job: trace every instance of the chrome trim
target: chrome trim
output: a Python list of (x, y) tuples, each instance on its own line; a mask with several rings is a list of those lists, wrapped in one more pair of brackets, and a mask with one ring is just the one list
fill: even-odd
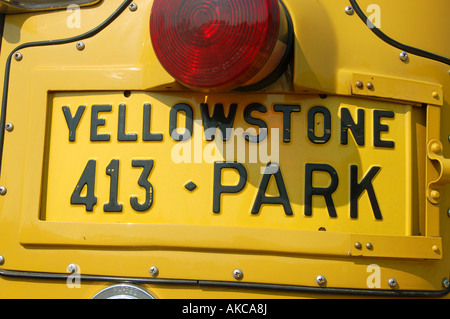
[(10, 14), (19, 13), (39, 11), (48, 10), (54, 10), (67, 8), (68, 6), (73, 5), (84, 6), (98, 4), (102, 0), (60, 0), (56, 1), (42, 0), (24, 0), (20, 1), (16, 0), (0, 0), (0, 13)]
[[(450, 287), (442, 290), (430, 291), (393, 289), (389, 290), (375, 289), (334, 288), (322, 287), (314, 287), (290, 285), (270, 284), (242, 282), (229, 282), (201, 280), (173, 279), (163, 279), (107, 276), (85, 275), (80, 274), (80, 282), (85, 281), (138, 284), (143, 285), (166, 285), (193, 286), (197, 288), (220, 288), (241, 290), (242, 289), (265, 291), (287, 292), (315, 294), (324, 294), (337, 296), (342, 295), (361, 297), (380, 297), (403, 298), (436, 298), (443, 297), (450, 293)], [(67, 280), (71, 274), (64, 274), (17, 271), (0, 269), (0, 277), (30, 279)]]

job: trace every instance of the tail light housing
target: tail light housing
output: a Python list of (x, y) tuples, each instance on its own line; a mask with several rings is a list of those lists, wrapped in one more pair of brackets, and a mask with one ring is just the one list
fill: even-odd
[(258, 89), (268, 85), (279, 77), (286, 67), (293, 42), (292, 24), (287, 11), (282, 3), (277, 0), (154, 0), (150, 21), (150, 29), (153, 48), (158, 59), (167, 72), (183, 85), (195, 90), (208, 92), (213, 91), (226, 91), (238, 88)]

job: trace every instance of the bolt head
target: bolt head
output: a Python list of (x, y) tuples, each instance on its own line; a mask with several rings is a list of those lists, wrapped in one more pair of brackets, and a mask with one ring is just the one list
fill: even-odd
[(129, 5), (129, 10), (133, 12), (137, 10), (137, 7), (138, 9), (136, 2), (135, 4), (134, 2)]
[(154, 277), (158, 276), (159, 272), (158, 268), (154, 266), (153, 266), (151, 267), (150, 267), (149, 271), (150, 275)]
[(372, 90), (374, 89), (374, 86), (372, 82), (368, 82), (367, 85), (367, 89)]
[(325, 277), (321, 275), (320, 275), (316, 277), (316, 283), (320, 286), (324, 286), (327, 282)]
[(362, 89), (364, 86), (362, 81), (357, 81), (356, 83), (356, 87), (359, 87), (357, 88)]
[(366, 242), (366, 248), (369, 250), (373, 250), (373, 246), (372, 243), (368, 242), (367, 244)]
[(0, 195), (2, 196), (6, 195), (7, 191), (7, 190), (4, 186), (0, 186)]
[(354, 245), (355, 248), (357, 249), (361, 249), (362, 247), (361, 243), (360, 242), (356, 242)]
[(3, 265), (5, 261), (4, 257), (1, 255), (0, 256), (0, 265)]
[(450, 284), (450, 282), (448, 278), (444, 278), (442, 284), (442, 285), (445, 289), (449, 288)]
[(18, 52), (14, 53), (14, 59), (17, 61), (21, 61), (23, 57), (22, 53)]
[(76, 48), (80, 51), (85, 49), (85, 46), (84, 42), (79, 41), (79, 42), (76, 43)]
[(354, 11), (352, 7), (353, 6), (346, 6), (345, 9), (345, 13), (349, 15), (353, 15)]
[(406, 61), (408, 60), (408, 56), (407, 52), (404, 51), (400, 53), (400, 60), (402, 61)]
[(242, 270), (238, 269), (235, 269), (233, 272), (233, 277), (237, 280), (239, 280), (243, 278), (243, 274)]
[(5, 126), (6, 131), (11, 132), (13, 131), (14, 127), (15, 126), (11, 123), (6, 123)]
[(68, 268), (67, 266), (67, 271), (71, 273), (75, 273), (78, 272), (79, 268), (78, 265), (74, 264), (69, 264)]
[(447, 211), (447, 216), (450, 217), (450, 207)]
[(390, 278), (388, 281), (388, 283), (389, 287), (394, 288), (396, 288), (398, 285), (398, 283), (395, 278)]

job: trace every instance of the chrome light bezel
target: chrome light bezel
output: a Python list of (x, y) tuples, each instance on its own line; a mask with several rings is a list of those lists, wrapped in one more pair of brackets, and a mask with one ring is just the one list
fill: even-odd
[(56, 1), (42, 0), (0, 0), (0, 13), (9, 14), (29, 12), (50, 10), (54, 10), (63, 9), (73, 5), (83, 6), (94, 5), (102, 1), (100, 0), (60, 0)]

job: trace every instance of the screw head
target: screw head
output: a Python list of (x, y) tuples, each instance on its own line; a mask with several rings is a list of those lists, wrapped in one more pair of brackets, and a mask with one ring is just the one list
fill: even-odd
[(13, 131), (14, 127), (15, 126), (11, 123), (6, 123), (5, 126), (6, 131), (11, 132)]
[(151, 266), (153, 267), (150, 267), (149, 271), (150, 275), (154, 277), (158, 276), (159, 272), (158, 268), (155, 266)]
[(320, 275), (316, 277), (316, 283), (320, 286), (324, 286), (327, 282), (325, 277), (321, 275)]
[(129, 10), (133, 12), (137, 10), (138, 7), (136, 3), (134, 3), (134, 2), (129, 5)]
[(450, 282), (448, 278), (444, 278), (442, 282), (442, 286), (447, 289), (448, 287), (449, 289), (450, 283)]
[(405, 62), (406, 61), (408, 60), (408, 56), (407, 52), (404, 51), (400, 53), (400, 60)]
[(356, 87), (358, 87), (360, 89), (364, 88), (362, 87), (364, 86), (362, 81), (357, 81), (356, 83)]
[(388, 281), (388, 283), (389, 287), (394, 288), (396, 288), (398, 285), (398, 283), (395, 278), (390, 278)]
[(14, 59), (17, 61), (21, 61), (23, 57), (22, 53), (18, 52), (14, 53)]
[(84, 50), (85, 49), (85, 45), (84, 42), (80, 41), (76, 43), (76, 48), (80, 51)]
[(69, 264), (67, 268), (67, 271), (71, 273), (75, 273), (78, 272), (79, 268), (78, 265), (74, 264)]
[(2, 196), (6, 195), (7, 191), (7, 190), (4, 186), (0, 186), (0, 195)]
[(353, 6), (346, 6), (345, 9), (345, 13), (349, 15), (353, 15), (354, 11), (352, 7)]
[(236, 270), (233, 270), (233, 277), (237, 280), (241, 280), (243, 278), (243, 274), (242, 270), (238, 269), (234, 269)]

